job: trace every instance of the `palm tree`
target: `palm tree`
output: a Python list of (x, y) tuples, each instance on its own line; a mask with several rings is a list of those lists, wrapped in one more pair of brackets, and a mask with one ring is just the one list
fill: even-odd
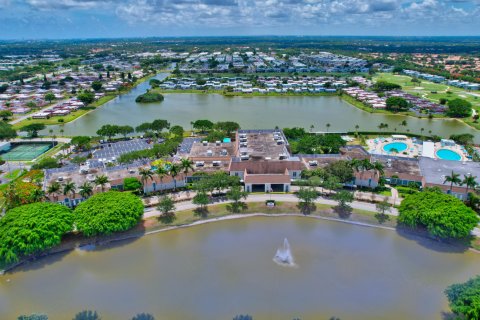
[(355, 158), (350, 161), (350, 165), (352, 168), (353, 169), (357, 172), (359, 172), (361, 167), (362, 167), (362, 161), (358, 159)]
[(375, 161), (372, 165), (372, 169), (375, 170), (375, 176), (377, 173), (381, 176), (385, 175), (384, 174), (384, 166), (381, 162)]
[(314, 127), (313, 123), (310, 127), (310, 132), (313, 132)]
[(41, 202), (45, 200), (45, 196), (46, 196), (45, 192), (40, 188), (35, 188), (33, 192), (31, 197), (32, 197), (33, 202)]
[(329, 132), (329, 129), (331, 125), (332, 124), (328, 123), (326, 124), (327, 132)]
[(453, 170), (450, 176), (446, 176), (445, 179), (444, 184), (447, 182), (451, 183), (450, 184), (450, 193), (452, 192), (453, 184), (458, 185), (463, 181), (459, 178), (460, 176), (460, 174), (454, 173)]
[(363, 159), (361, 162), (361, 166), (364, 171), (368, 171), (368, 170), (372, 169), (373, 166), (369, 159)]
[(93, 193), (93, 189), (92, 185), (88, 182), (85, 182), (85, 183), (81, 185), (79, 189), (79, 193), (82, 197), (86, 199), (90, 197)]
[(52, 195), (55, 201), (59, 200), (58, 199), (58, 195), (60, 192), (61, 187), (60, 183), (55, 181), (56, 182), (54, 182), (48, 186), (47, 190), (47, 194)]
[(155, 174), (159, 177), (161, 185), (163, 185), (163, 178), (168, 175), (168, 171), (162, 166), (160, 166), (156, 169)]
[(104, 192), (105, 185), (109, 182), (109, 180), (107, 176), (103, 175), (99, 176), (97, 176), (94, 181), (95, 185), (98, 186), (100, 185), (101, 187), (102, 192)]
[(76, 191), (76, 186), (74, 182), (68, 182), (64, 185), (63, 189), (63, 193), (66, 197), (69, 193), (72, 195), (72, 199), (76, 198), (75, 197)]
[(141, 178), (142, 186), (143, 184), (144, 193), (146, 193), (145, 187), (148, 180), (151, 179), (149, 180), (153, 179), (153, 173), (151, 169), (149, 168), (140, 168), (139, 170), (139, 174)]
[(359, 125), (358, 125), (359, 124), (355, 125), (355, 129), (357, 132), (360, 127)]
[(470, 188), (474, 189), (478, 184), (476, 181), (477, 176), (468, 175), (464, 175), (464, 178), (460, 185), (465, 185), (466, 187), (466, 193), (468, 198), (468, 192), (469, 188)]
[(407, 122), (408, 121), (404, 120), (400, 123), (400, 126), (402, 126), (406, 127), (407, 126)]
[(182, 168), (178, 164), (172, 163), (169, 169), (169, 174), (172, 178), (174, 182), (174, 192), (176, 189), (176, 178), (180, 172)]
[(423, 136), (423, 133), (425, 129), (422, 127), (420, 131), (421, 131), (421, 135)]
[(187, 174), (190, 170), (193, 171), (194, 171), (193, 163), (194, 162), (186, 158), (182, 158), (181, 161), (180, 166), (184, 173), (185, 174)]

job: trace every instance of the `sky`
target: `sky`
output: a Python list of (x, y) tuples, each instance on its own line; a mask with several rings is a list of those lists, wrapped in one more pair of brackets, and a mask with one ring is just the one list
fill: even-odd
[(140, 37), (258, 35), (358, 35), (407, 36), (480, 36), (480, 0), (0, 0), (0, 39), (56, 39)]

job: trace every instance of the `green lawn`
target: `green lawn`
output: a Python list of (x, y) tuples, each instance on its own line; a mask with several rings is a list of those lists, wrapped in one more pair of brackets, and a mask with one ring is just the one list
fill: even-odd
[[(403, 90), (411, 94), (423, 97), (438, 103), (441, 98), (445, 98), (449, 100), (458, 98), (467, 100), (472, 103), (472, 104), (476, 110), (480, 110), (480, 97), (476, 97), (470, 94), (472, 93), (460, 88), (450, 86), (443, 84), (435, 83), (420, 79), (421, 83), (411, 83), (411, 77), (403, 75), (395, 75), (391, 73), (379, 73), (374, 78), (375, 81), (382, 80), (401, 85)], [(451, 92), (451, 94), (447, 94), (447, 90)]]

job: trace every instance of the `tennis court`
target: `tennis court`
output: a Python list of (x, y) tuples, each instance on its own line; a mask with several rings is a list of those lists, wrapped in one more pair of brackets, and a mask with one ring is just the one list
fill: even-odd
[(11, 149), (5, 153), (1, 155), (2, 159), (9, 161), (29, 161), (34, 159), (41, 155), (47, 151), (52, 147), (52, 144), (28, 143), (30, 144), (20, 144), (15, 146)]

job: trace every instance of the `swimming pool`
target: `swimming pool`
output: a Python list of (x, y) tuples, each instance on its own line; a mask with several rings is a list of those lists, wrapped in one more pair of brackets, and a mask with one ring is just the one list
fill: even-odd
[(397, 152), (400, 152), (405, 151), (408, 147), (409, 146), (405, 143), (401, 142), (393, 142), (386, 144), (383, 148), (383, 150), (387, 152), (391, 152), (394, 148)]
[(437, 157), (444, 160), (459, 161), (462, 159), (461, 155), (456, 152), (453, 151), (448, 149), (439, 149), (436, 153)]

